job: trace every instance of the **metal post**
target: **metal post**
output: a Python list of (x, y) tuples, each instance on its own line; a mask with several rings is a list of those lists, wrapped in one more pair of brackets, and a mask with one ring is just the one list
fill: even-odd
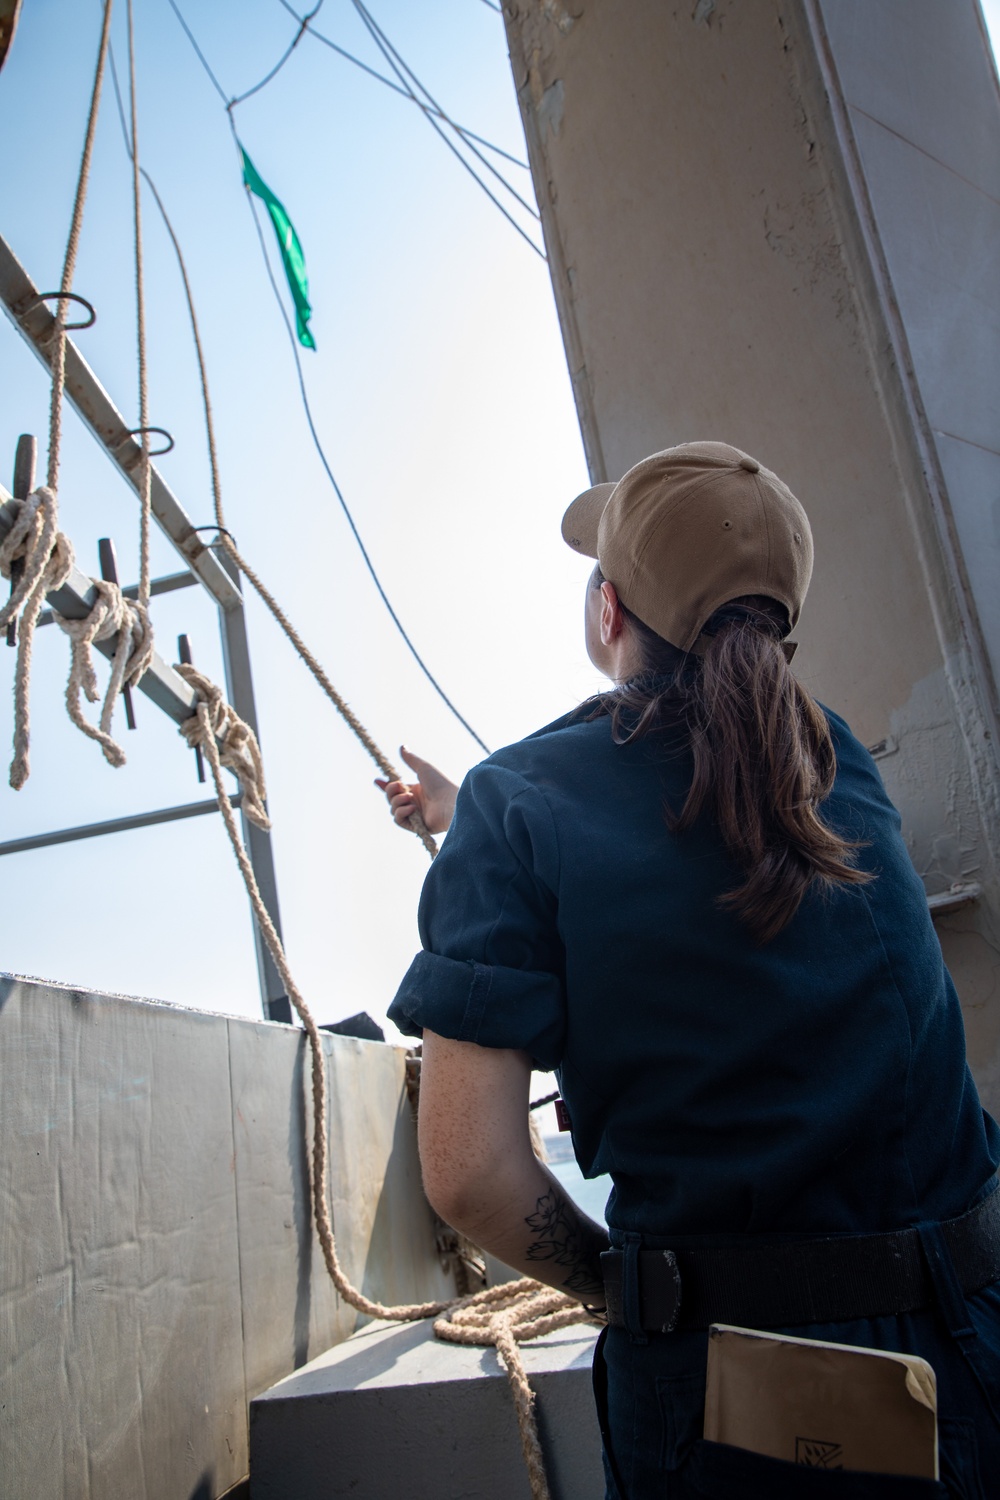
[[(220, 607), (219, 612), (228, 699), (235, 710), (259, 737), (245, 614), (237, 566), (221, 548), (218, 554), (219, 560), (233, 581), (239, 603), (227, 609)], [(244, 841), (264, 905), (280, 938), (281, 928), (271, 834), (250, 822), (241, 809), (241, 817)], [(254, 918), (253, 926), (263, 1009), (268, 1019), (289, 1023), (293, 1020), (290, 1001)]]

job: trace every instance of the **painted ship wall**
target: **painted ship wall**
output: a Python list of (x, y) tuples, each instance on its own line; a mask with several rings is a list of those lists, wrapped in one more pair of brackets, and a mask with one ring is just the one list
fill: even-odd
[(875, 754), (929, 895), (976, 883), (980, 899), (937, 923), (962, 998), (972, 1063), (986, 1100), (1000, 1109), (1000, 931), (996, 681), (1000, 658), (1000, 109), (994, 66), (976, 0), (681, 0), (506, 0), (507, 31), (566, 350), (593, 481), (612, 479), (649, 452), (686, 439), (723, 438), (752, 453), (790, 482), (814, 521), (818, 566), (797, 639), (796, 671), (814, 693), (846, 716)]
[[(304, 1032), (292, 1029), (0, 975), (0, 1492), (5, 1500), (209, 1500), (241, 1487), (247, 1473), (248, 1400), (351, 1333), (360, 1320), (331, 1289), (311, 1225), (306, 1153), (308, 1068)], [(340, 1256), (350, 1278), (372, 1297), (405, 1303), (455, 1294), (436, 1256), (432, 1215), (421, 1190), (414, 1123), (405, 1085), (404, 1050), (333, 1035), (326, 1040), (333, 1214)]]

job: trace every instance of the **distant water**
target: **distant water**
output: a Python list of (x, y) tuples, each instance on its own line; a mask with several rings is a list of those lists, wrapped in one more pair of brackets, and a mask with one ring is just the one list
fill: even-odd
[(598, 1223), (605, 1223), (605, 1206), (613, 1184), (609, 1175), (589, 1180), (583, 1177), (574, 1157), (567, 1160), (548, 1162), (549, 1168), (566, 1190), (568, 1194), (584, 1212)]

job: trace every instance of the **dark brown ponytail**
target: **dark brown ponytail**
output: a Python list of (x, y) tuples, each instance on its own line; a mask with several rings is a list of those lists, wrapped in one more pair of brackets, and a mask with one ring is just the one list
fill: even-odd
[(678, 832), (690, 827), (704, 810), (713, 814), (728, 851), (747, 878), (720, 898), (763, 944), (774, 938), (790, 922), (810, 886), (861, 885), (873, 878), (855, 867), (857, 845), (841, 837), (823, 821), (817, 809), (832, 788), (837, 766), (826, 716), (791, 673), (782, 645), (785, 621), (781, 607), (767, 598), (751, 597), (730, 602), (711, 617), (703, 633), (710, 639), (703, 655), (683, 655), (625, 610), (641, 656), (640, 673), (601, 700), (618, 741), (636, 738), (679, 718), (686, 724), (694, 766), (691, 785), (680, 813), (668, 812), (668, 824)]

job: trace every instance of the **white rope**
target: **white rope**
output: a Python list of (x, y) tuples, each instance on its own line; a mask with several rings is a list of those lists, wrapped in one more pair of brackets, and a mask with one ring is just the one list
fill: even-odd
[[(110, 733), (115, 705), (123, 685), (135, 686), (152, 662), (154, 650), (148, 612), (135, 602), (125, 597), (117, 583), (96, 579), (91, 581), (98, 595), (88, 616), (82, 620), (68, 619), (53, 609), (54, 619), (71, 640), (70, 669), (66, 692), (67, 710), (72, 721), (81, 732), (99, 743), (108, 763), (117, 768), (126, 763), (125, 752)], [(117, 640), (110, 676), (97, 726), (91, 724), (84, 715), (80, 699), (82, 694), (91, 704), (100, 700), (92, 649), (94, 643), (116, 636)]]
[(25, 500), (8, 502), (19, 510), (13, 527), (0, 545), (0, 575), (11, 579), (13, 568), (20, 567), (19, 577), (7, 601), (0, 609), (0, 629), (13, 620), (19, 621), (15, 670), (13, 758), (9, 769), (9, 784), (17, 791), (24, 785), (30, 773), (30, 677), (35, 626), (46, 593), (64, 584), (73, 566), (73, 548), (58, 526), (56, 496), (48, 486), (42, 486)]
[(339, 1261), (330, 1209), (326, 1063), (321, 1036), (311, 1012), (290, 971), (285, 951), (261, 896), (222, 778), (223, 765), (237, 773), (243, 795), (242, 808), (259, 827), (270, 827), (266, 812), (263, 769), (255, 735), (224, 700), (222, 690), (189, 664), (177, 664), (176, 669), (198, 694), (197, 712), (180, 726), (188, 745), (201, 747), (209, 762), (219, 808), (260, 931), (293, 1006), (303, 1023), (311, 1055), (312, 1111), (311, 1189), (314, 1221), (328, 1274), (342, 1299), (363, 1314), (387, 1321), (416, 1321), (435, 1317), (435, 1335), (453, 1343), (495, 1346), (506, 1373), (513, 1398), (533, 1500), (551, 1500), (537, 1427), (535, 1400), (517, 1345), (557, 1329), (594, 1321), (578, 1300), (527, 1277), (463, 1298), (390, 1307), (369, 1298), (352, 1284)]

